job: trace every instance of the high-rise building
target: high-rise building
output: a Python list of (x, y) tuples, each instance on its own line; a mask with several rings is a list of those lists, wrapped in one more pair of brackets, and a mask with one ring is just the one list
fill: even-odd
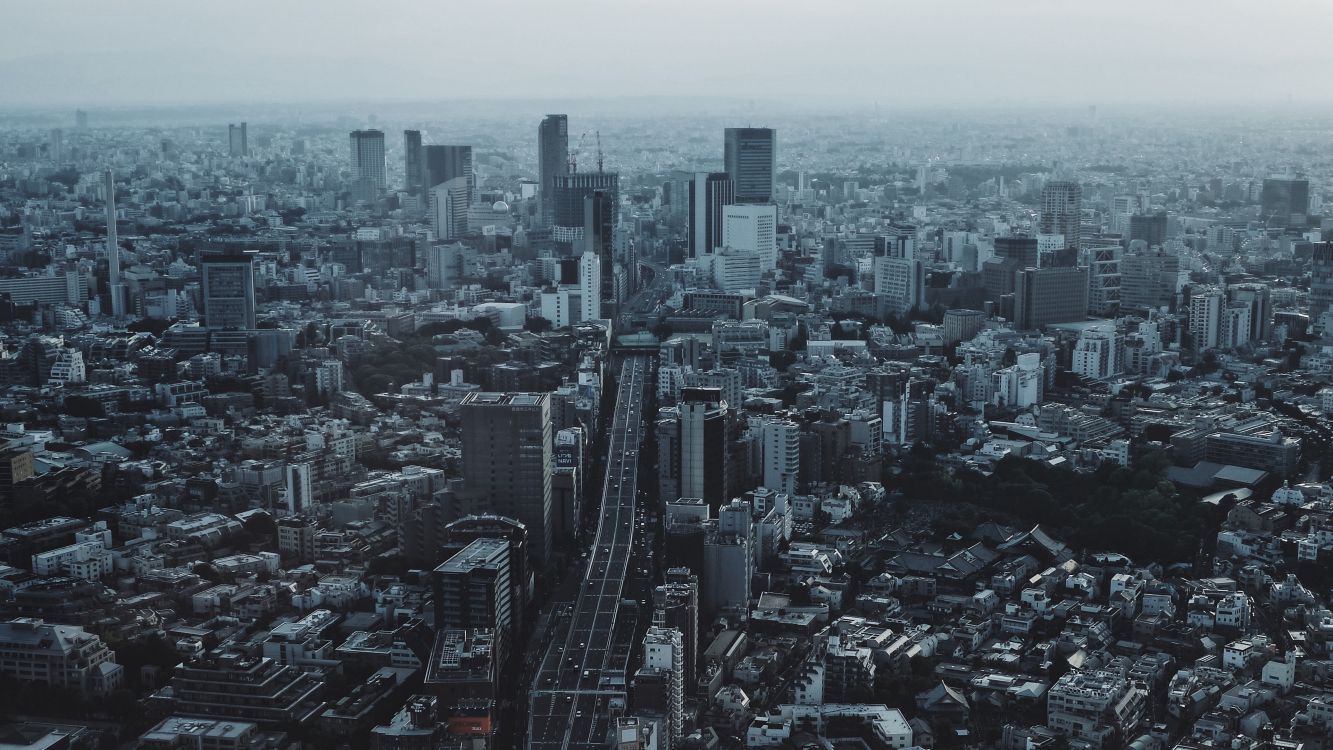
[(758, 254), (761, 262), (761, 270), (765, 272), (776, 270), (778, 255), (776, 230), (777, 224), (777, 206), (768, 204), (762, 205), (727, 205), (723, 207), (723, 218), (722, 245), (733, 250)]
[(1035, 237), (1017, 236), (1004, 236), (994, 238), (994, 257), (1017, 260), (1019, 268), (1035, 267), (1039, 266), (1039, 257), (1038, 242)]
[(762, 204), (772, 202), (774, 197), (776, 170), (776, 130), (768, 128), (727, 128), (725, 132), (724, 155), (724, 167), (734, 186), (736, 203), (747, 204)]
[(432, 577), (436, 629), (467, 629), (484, 628), (507, 634), (512, 624), (513, 591), (510, 578), (510, 541), (503, 538), (481, 538), (473, 541), (434, 569)]
[(351, 189), (353, 200), (371, 203), (379, 199), (387, 187), (384, 132), (378, 130), (357, 130), (350, 133)]
[(875, 293), (883, 296), (888, 310), (899, 315), (905, 315), (922, 306), (924, 302), (925, 286), (924, 264), (919, 260), (908, 258), (898, 258), (879, 256), (874, 259)]
[(421, 130), (404, 130), (405, 191), (411, 195), (420, 196), (424, 194), (424, 190), (428, 187), (424, 182), (424, 155)]
[(206, 255), (201, 260), (201, 281), (205, 327), (212, 329), (230, 329), (255, 330), (256, 319), (253, 256), (238, 254)]
[(555, 176), (553, 180), (552, 198), (553, 208), (552, 237), (556, 241), (577, 247), (583, 238), (586, 215), (586, 201), (594, 192), (601, 191), (607, 194), (600, 205), (613, 207), (610, 218), (614, 227), (614, 210), (619, 204), (619, 185), (618, 174), (613, 172), (574, 172)]
[(1041, 208), (1039, 218), (1039, 234), (1051, 235), (1055, 234), (1062, 235), (1064, 239), (1064, 247), (1076, 249), (1080, 249), (1082, 196), (1081, 186), (1077, 182), (1062, 180), (1052, 180), (1045, 185), (1041, 192)]
[(457, 240), (467, 233), (468, 227), (469, 186), (467, 177), (460, 176), (428, 188), (428, 214), (431, 226), (439, 240), (446, 241)]
[(569, 174), (569, 143), (567, 114), (552, 114), (546, 116), (539, 125), (538, 138), (539, 196), (540, 201), (542, 225), (549, 227), (555, 225), (555, 182), (557, 177)]
[(682, 661), (686, 694), (693, 694), (695, 686), (695, 672), (698, 656), (699, 584), (697, 576), (688, 568), (676, 567), (665, 570), (663, 584), (655, 588), (653, 599), (653, 624), (659, 627), (675, 629), (682, 634), (683, 657)]
[(76, 128), (80, 130), (86, 130), (88, 127), (88, 114), (85, 110), (79, 109), (75, 111)]
[(432, 145), (423, 146), (423, 159), (422, 176), (426, 189), (459, 178), (464, 178), (468, 189), (468, 201), (470, 205), (475, 189), (475, 179), (472, 147), (468, 145)]
[(1158, 247), (1166, 243), (1167, 235), (1167, 215), (1164, 211), (1151, 214), (1136, 214), (1129, 217), (1129, 241), (1141, 240), (1146, 243), (1149, 248)]
[(517, 519), (528, 527), (530, 538), (530, 553), (535, 562), (544, 563), (549, 557), (553, 542), (552, 497), (553, 435), (549, 396), (544, 393), (470, 393), (461, 401), (463, 488), (491, 512)]
[(643, 639), (643, 663), (636, 677), (635, 704), (636, 710), (651, 710), (662, 714), (667, 724), (667, 735), (674, 739), (682, 737), (684, 722), (684, 654), (682, 634), (678, 630), (650, 625)]
[(762, 442), (763, 486), (777, 492), (792, 495), (796, 495), (800, 463), (800, 426), (795, 422), (784, 419), (765, 420), (761, 425)]
[(602, 261), (598, 254), (586, 251), (579, 257), (578, 268), (578, 277), (580, 296), (580, 321), (590, 321), (599, 318), (603, 313), (603, 274)]
[(1158, 250), (1132, 252), (1121, 257), (1119, 265), (1120, 273), (1120, 310), (1147, 311), (1171, 306), (1174, 302), (1178, 284), (1180, 261), (1178, 256)]
[(1248, 307), (1251, 325), (1249, 339), (1256, 342), (1267, 342), (1272, 334), (1272, 320), (1273, 310), (1269, 285), (1260, 283), (1242, 283), (1228, 287), (1228, 296), (1231, 302), (1244, 304)]
[(1104, 380), (1120, 374), (1123, 370), (1124, 337), (1117, 331), (1114, 325), (1109, 324), (1083, 331), (1072, 353), (1070, 370), (1075, 373), (1094, 380)]
[(1268, 178), (1263, 181), (1260, 199), (1261, 207), (1261, 218), (1266, 225), (1279, 226), (1303, 226), (1308, 222), (1309, 202), (1309, 180), (1302, 178)]
[(730, 476), (729, 446), (727, 446), (729, 409), (722, 395), (722, 389), (714, 387), (688, 387), (682, 389), (680, 403), (680, 496), (704, 499), (712, 509), (719, 507), (727, 499)]
[(1189, 331), (1193, 350), (1200, 352), (1218, 347), (1221, 339), (1222, 321), (1226, 301), (1220, 289), (1206, 288), (1193, 290), (1190, 296), (1189, 317)]
[(1120, 256), (1121, 248), (1117, 245), (1104, 245), (1089, 248), (1087, 252), (1089, 269), (1089, 314), (1111, 317), (1119, 310), (1121, 281), (1120, 264)]
[(1019, 330), (1039, 329), (1054, 323), (1077, 322), (1087, 318), (1088, 284), (1088, 268), (1076, 267), (1025, 268), (1015, 274), (1014, 297), (1014, 324)]
[(734, 183), (727, 172), (697, 172), (689, 185), (689, 212), (688, 257), (692, 259), (709, 256), (723, 246), (723, 217), (725, 207), (734, 203), (735, 188)]
[(1312, 272), (1309, 296), (1309, 316), (1311, 325), (1322, 331), (1322, 316), (1333, 308), (1333, 242), (1325, 242), (1314, 247), (1312, 255)]
[(65, 161), (63, 130), (59, 128), (54, 128), (49, 133), (48, 152), (48, 156), (51, 161), (59, 164)]
[(118, 220), (115, 197), (115, 181), (113, 172), (108, 169), (104, 175), (106, 198), (105, 204), (107, 228), (106, 246), (108, 261), (108, 291), (111, 315), (117, 319), (127, 314), (127, 291), (121, 280), (120, 263), (120, 251), (117, 224)]
[(297, 516), (311, 512), (313, 504), (313, 490), (311, 464), (302, 462), (288, 464), (285, 468), (286, 491), (285, 504), (288, 515)]
[(616, 207), (613, 195), (606, 190), (596, 189), (584, 198), (583, 243), (585, 257), (590, 251), (597, 257), (599, 264), (599, 313), (596, 317), (611, 319), (615, 317), (618, 299), (616, 294), (614, 238), (616, 219)]
[(236, 158), (243, 158), (248, 157), (248, 140), (247, 123), (243, 122), (239, 124), (228, 124), (228, 136), (229, 156)]

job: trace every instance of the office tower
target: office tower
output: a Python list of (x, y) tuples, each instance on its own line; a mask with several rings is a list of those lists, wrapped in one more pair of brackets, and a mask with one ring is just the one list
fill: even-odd
[(307, 463), (290, 463), (285, 468), (286, 491), (285, 502), (287, 515), (300, 515), (310, 512), (313, 501), (313, 488), (311, 474), (311, 465)]
[(602, 316), (602, 301), (603, 277), (602, 262), (598, 254), (586, 251), (579, 257), (578, 270), (578, 278), (580, 294), (580, 321), (589, 321), (597, 319)]
[(723, 245), (722, 218), (725, 206), (734, 204), (734, 183), (726, 172), (697, 172), (689, 185), (689, 212), (688, 257), (694, 259), (710, 256)]
[(658, 443), (657, 470), (659, 496), (663, 502), (668, 502), (682, 497), (681, 485), (680, 414), (678, 409), (664, 407), (659, 410), (654, 426), (654, 433)]
[(778, 254), (776, 234), (777, 220), (777, 205), (725, 205), (723, 209), (723, 232), (722, 245), (734, 250), (759, 254), (762, 272), (776, 270)]
[(1049, 324), (1082, 321), (1087, 317), (1088, 283), (1088, 268), (1076, 267), (1025, 268), (1015, 274), (1014, 298), (1014, 324), (1020, 330), (1045, 328)]
[(464, 279), (476, 275), (477, 250), (456, 242), (447, 244), (433, 244), (426, 249), (427, 273), (427, 282), (430, 289), (450, 289), (457, 285)]
[(448, 523), (441, 529), (438, 559), (448, 560), (479, 540), (505, 540), (508, 544), (508, 565), (511, 596), (510, 608), (510, 622), (523, 623), (528, 593), (532, 587), (532, 568), (529, 562), (529, 532), (525, 525), (513, 518), (492, 514), (466, 515)]
[(431, 226), (439, 240), (448, 241), (457, 240), (466, 234), (468, 227), (469, 186), (467, 177), (460, 176), (428, 188), (428, 214)]
[(724, 155), (724, 168), (734, 185), (736, 203), (747, 204), (765, 204), (773, 201), (774, 196), (776, 169), (776, 130), (768, 128), (727, 128), (725, 132)]
[(1178, 256), (1158, 250), (1134, 252), (1122, 256), (1119, 263), (1120, 277), (1120, 310), (1146, 311), (1169, 307), (1174, 303), (1178, 285), (1180, 262)]
[(234, 158), (243, 158), (248, 157), (248, 140), (247, 123), (243, 122), (238, 125), (234, 124), (228, 124), (228, 137), (229, 155)]
[(712, 508), (717, 508), (727, 499), (730, 480), (730, 466), (727, 436), (728, 406), (722, 395), (722, 389), (714, 387), (686, 387), (681, 390), (680, 413), (680, 497), (701, 498)]
[(256, 315), (253, 265), (253, 256), (237, 254), (222, 255), (206, 255), (201, 260), (201, 288), (203, 300), (205, 327), (212, 329), (230, 329), (251, 330), (255, 329)]
[(792, 421), (783, 419), (765, 420), (761, 423), (762, 443), (763, 487), (789, 495), (796, 495), (800, 463), (800, 426)]
[(509, 540), (502, 538), (481, 538), (473, 541), (433, 570), (432, 581), (436, 629), (494, 629), (502, 642), (508, 642), (513, 619)]
[(559, 177), (569, 173), (569, 143), (567, 114), (552, 114), (545, 117), (539, 125), (538, 139), (539, 194), (541, 213), (541, 225), (548, 227), (555, 225), (555, 180)]
[(1244, 283), (1231, 286), (1227, 289), (1229, 299), (1234, 303), (1240, 303), (1248, 306), (1251, 324), (1249, 339), (1256, 342), (1265, 342), (1270, 339), (1272, 331), (1272, 316), (1273, 312), (1270, 287), (1261, 283)]
[(1190, 297), (1189, 316), (1189, 331), (1191, 338), (1191, 348), (1197, 351), (1217, 348), (1219, 344), (1225, 299), (1221, 291), (1213, 288), (1192, 290)]
[(56, 128), (49, 131), (48, 155), (50, 160), (58, 164), (63, 163), (65, 159), (63, 137), (63, 130)]
[(423, 195), (426, 188), (431, 186), (424, 185), (424, 155), (421, 132), (417, 130), (404, 130), (405, 183), (404, 188), (409, 195), (419, 196)]
[(387, 187), (384, 133), (379, 130), (357, 130), (350, 133), (351, 186), (352, 200), (371, 203), (379, 199)]
[(1131, 217), (1136, 214), (1138, 206), (1138, 197), (1133, 195), (1118, 195), (1111, 199), (1109, 209), (1109, 231), (1123, 237), (1129, 235)]
[(1063, 236), (1064, 247), (1076, 249), (1080, 248), (1082, 195), (1081, 187), (1076, 181), (1054, 180), (1047, 183), (1041, 191), (1041, 204), (1038, 233), (1047, 235), (1056, 234)]
[(469, 393), (461, 402), (462, 432), (462, 461), (465, 492), (492, 512), (517, 519), (528, 527), (530, 535), (530, 554), (535, 562), (542, 564), (548, 559), (553, 542), (552, 500), (553, 435), (549, 395), (544, 393)]
[(88, 113), (82, 109), (78, 109), (75, 114), (76, 128), (80, 130), (86, 130), (88, 127)]
[(1308, 222), (1309, 200), (1309, 181), (1302, 178), (1268, 178), (1263, 181), (1260, 199), (1261, 207), (1261, 220), (1268, 226), (1303, 226)]
[(1089, 271), (1089, 314), (1108, 317), (1115, 315), (1119, 308), (1120, 302), (1121, 275), (1120, 270), (1120, 247), (1116, 245), (1104, 245), (1088, 249)]
[(650, 626), (644, 636), (642, 665), (635, 676), (635, 711), (657, 713), (665, 718), (667, 726), (666, 734), (676, 741), (682, 736), (684, 721), (684, 652), (682, 634), (676, 629)]
[(993, 245), (994, 257), (1005, 259), (1017, 260), (1018, 268), (1037, 267), (1039, 263), (1038, 241), (1035, 237), (1017, 236), (995, 237)]
[(1220, 348), (1229, 349), (1245, 346), (1250, 342), (1251, 320), (1251, 309), (1249, 305), (1243, 302), (1227, 302), (1222, 309), (1218, 335), (1218, 344)]
[(1312, 272), (1309, 296), (1309, 314), (1310, 324), (1318, 331), (1323, 331), (1322, 317), (1333, 308), (1333, 242), (1325, 242), (1314, 247), (1312, 255)]
[(120, 249), (118, 240), (117, 215), (115, 196), (115, 179), (112, 171), (108, 169), (104, 175), (106, 198), (106, 212), (107, 230), (106, 245), (108, 261), (108, 289), (111, 315), (116, 318), (124, 317), (127, 311), (127, 291), (121, 281), (120, 262)]
[(599, 261), (598, 273), (600, 277), (598, 293), (599, 313), (596, 317), (610, 319), (615, 318), (618, 299), (615, 275), (614, 231), (616, 220), (616, 207), (612, 193), (602, 189), (596, 189), (585, 197), (582, 244), (584, 249), (582, 258), (591, 252)]
[(753, 543), (750, 526), (751, 505), (746, 501), (735, 500), (721, 508), (718, 520), (707, 529), (704, 542), (704, 568), (700, 576), (701, 588), (701, 605), (704, 617), (711, 621), (724, 609), (743, 610), (749, 607), (751, 580), (754, 568)]
[(1000, 305), (1008, 298), (1011, 299), (1014, 292), (1016, 273), (1024, 268), (1020, 261), (1012, 258), (992, 257), (983, 262), (981, 271), (983, 282), (985, 300)]
[[(575, 247), (579, 246), (583, 238), (587, 198), (599, 190), (608, 194), (604, 199), (613, 209), (619, 205), (619, 187), (618, 174), (611, 172), (572, 172), (553, 177), (551, 200), (553, 213), (551, 227), (553, 240)], [(610, 218), (614, 227), (615, 219), (613, 214)]]
[(1167, 216), (1164, 211), (1151, 214), (1136, 214), (1129, 217), (1129, 241), (1142, 240), (1150, 248), (1163, 245), (1167, 238)]
[(470, 206), (475, 190), (475, 179), (472, 147), (468, 145), (432, 145), (423, 146), (424, 162), (422, 169), (422, 178), (427, 189), (458, 178), (464, 178), (468, 189), (468, 202)]
[(924, 265), (920, 260), (879, 256), (874, 259), (875, 293), (884, 297), (887, 310), (898, 315), (905, 315), (923, 306), (925, 284)]
[(676, 567), (665, 570), (663, 584), (654, 588), (652, 625), (678, 630), (682, 636), (683, 659), (682, 660), (686, 694), (693, 694), (695, 687), (695, 674), (698, 658), (699, 586), (698, 577), (688, 568)]

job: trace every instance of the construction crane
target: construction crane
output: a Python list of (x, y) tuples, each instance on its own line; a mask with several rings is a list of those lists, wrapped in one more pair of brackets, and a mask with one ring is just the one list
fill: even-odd
[(574, 148), (569, 150), (568, 159), (568, 171), (571, 173), (577, 173), (577, 157), (581, 152), (588, 133), (585, 130), (580, 136)]

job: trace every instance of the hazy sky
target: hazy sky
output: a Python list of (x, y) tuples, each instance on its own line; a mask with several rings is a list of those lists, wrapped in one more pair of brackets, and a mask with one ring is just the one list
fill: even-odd
[(4, 43), (0, 48), (0, 105), (137, 104), (346, 100), (432, 100), (481, 97), (534, 98), (700, 95), (745, 98), (837, 97), (851, 103), (978, 105), (1143, 102), (1326, 102), (1333, 98), (1333, 47), (1325, 38), (1333, 22), (1332, 0), (546, 0), (4, 0)]

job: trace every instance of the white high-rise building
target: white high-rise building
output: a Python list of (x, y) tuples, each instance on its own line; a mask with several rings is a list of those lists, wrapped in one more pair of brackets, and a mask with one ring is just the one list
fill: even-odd
[(800, 460), (799, 425), (794, 422), (786, 420), (773, 420), (762, 422), (763, 486), (780, 493), (791, 495), (796, 494)]
[(601, 258), (595, 253), (586, 251), (579, 257), (578, 270), (580, 321), (594, 320), (601, 317), (600, 306), (603, 292), (602, 285)]
[(1221, 323), (1225, 299), (1221, 291), (1214, 289), (1204, 289), (1195, 291), (1190, 300), (1189, 321), (1189, 330), (1192, 340), (1192, 348), (1197, 351), (1217, 348), (1220, 344)]
[(728, 205), (723, 207), (723, 245), (732, 249), (757, 253), (761, 261), (761, 271), (766, 272), (776, 269), (778, 255), (776, 234), (777, 220), (777, 205)]
[(428, 213), (430, 218), (431, 226), (439, 240), (447, 241), (460, 239), (467, 231), (469, 198), (471, 187), (467, 177), (460, 176), (430, 188)]
[(1096, 380), (1108, 379), (1123, 372), (1123, 360), (1124, 338), (1112, 325), (1090, 329), (1083, 332), (1073, 351), (1071, 369), (1074, 373)]
[(756, 289), (762, 277), (763, 262), (760, 254), (756, 252), (726, 248), (706, 260), (711, 264), (713, 280), (716, 287), (725, 292), (742, 292)]
[(81, 384), (86, 382), (86, 368), (81, 351), (74, 349), (62, 349), (52, 367), (48, 381), (51, 385), (66, 385)]
[(311, 475), (311, 466), (307, 463), (287, 464), (285, 471), (286, 484), (285, 503), (288, 515), (300, 515), (309, 511), (313, 503), (313, 491)]
[(924, 275), (924, 266), (920, 260), (880, 256), (875, 258), (874, 268), (875, 278), (875, 293), (888, 297), (888, 308), (898, 314), (905, 314), (920, 307), (923, 303), (925, 282)]

